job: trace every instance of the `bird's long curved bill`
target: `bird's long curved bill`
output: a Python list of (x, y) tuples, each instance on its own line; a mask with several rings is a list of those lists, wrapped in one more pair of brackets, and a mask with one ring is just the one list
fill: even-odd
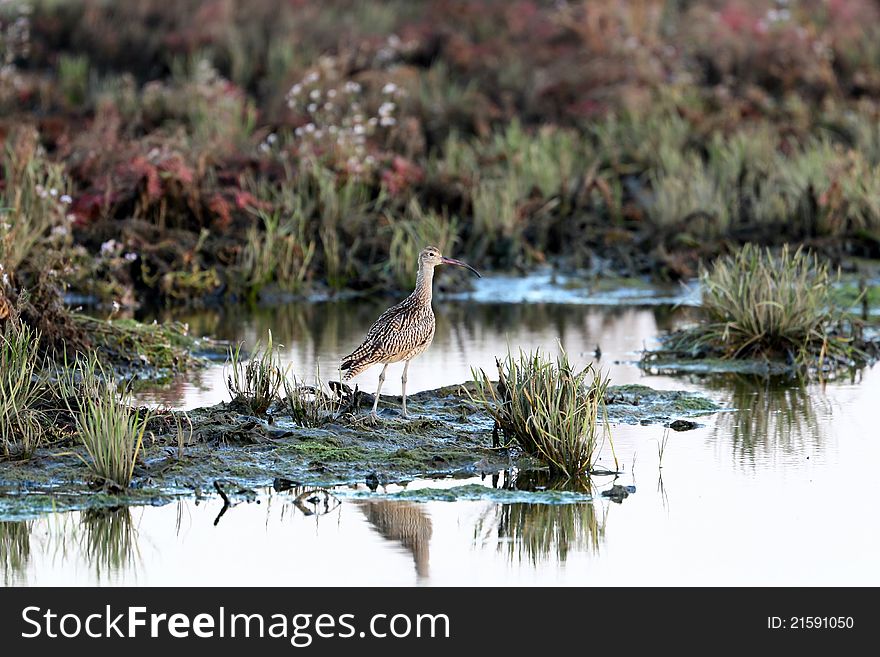
[(441, 262), (445, 264), (449, 264), (458, 266), (466, 268), (473, 272), (477, 277), (481, 277), (481, 274), (475, 269), (471, 266), (465, 263), (458, 260), (446, 257), (441, 257)]

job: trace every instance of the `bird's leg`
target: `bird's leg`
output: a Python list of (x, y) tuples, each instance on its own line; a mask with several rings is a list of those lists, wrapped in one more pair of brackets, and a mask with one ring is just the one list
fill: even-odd
[(410, 361), (406, 360), (401, 379), (402, 383), (402, 412), (404, 419), (409, 417), (407, 412), (406, 403), (406, 387), (408, 366)]
[(385, 374), (388, 364), (386, 363), (383, 367), (382, 371), (379, 376), (378, 385), (374, 402), (373, 408), (371, 414), (373, 420), (378, 420), (377, 410), (381, 389), (385, 379)]

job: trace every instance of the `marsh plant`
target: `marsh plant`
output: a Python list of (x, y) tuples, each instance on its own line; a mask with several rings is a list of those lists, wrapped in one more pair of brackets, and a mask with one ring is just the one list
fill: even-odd
[(504, 360), (496, 359), (499, 379), (496, 385), (483, 370), (473, 372), (477, 387), (474, 399), (488, 411), (507, 440), (516, 442), (525, 452), (546, 461), (551, 471), (573, 479), (590, 472), (603, 442), (609, 435), (604, 401), (609, 379), (590, 365), (577, 372), (562, 349), (554, 363), (538, 350), (532, 353), (519, 352), (517, 357), (509, 352)]
[(266, 346), (257, 345), (251, 359), (246, 362), (241, 351), (243, 344), (239, 343), (235, 348), (230, 347), (226, 369), (226, 381), (227, 389), (233, 401), (242, 402), (248, 406), (253, 413), (259, 415), (265, 413), (276, 399), (285, 381), (286, 369), (281, 366), (280, 358), (270, 330)]
[(389, 217), (391, 232), (390, 250), (388, 264), (393, 279), (401, 287), (411, 286), (417, 275), (419, 253), (425, 244), (434, 244), (444, 253), (452, 251), (457, 241), (457, 218), (423, 208), (414, 198), (408, 205), (404, 217)]
[(8, 139), (2, 154), (0, 178), (5, 184), (0, 186), (0, 273), (3, 285), (8, 285), (10, 280), (24, 263), (35, 260), (40, 248), (46, 244), (57, 248), (70, 237), (70, 226), (66, 211), (71, 199), (66, 193), (67, 186), (62, 167), (49, 161), (37, 133), (31, 130), (20, 129), (13, 132)]
[(293, 419), (299, 426), (308, 427), (318, 427), (336, 418), (341, 410), (341, 398), (333, 392), (328, 390), (322, 381), (319, 368), (316, 372), (314, 385), (308, 385), (294, 377), (292, 379), (285, 377), (283, 383), (285, 395), (285, 404)]
[(769, 249), (747, 244), (736, 254), (717, 260), (712, 267), (701, 271), (702, 299), (705, 319), (696, 326), (671, 335), (663, 345), (666, 350), (692, 356), (708, 355), (725, 358), (756, 358), (777, 359), (825, 371), (848, 365), (865, 357), (857, 347), (855, 319), (833, 305), (832, 286), (835, 280), (827, 265), (801, 248), (793, 251), (786, 246), (777, 254)]
[(4, 456), (19, 454), (28, 455), (43, 442), (45, 436), (46, 414), (38, 408), (46, 398), (46, 386), (41, 379), (43, 362), (39, 352), (40, 333), (14, 321), (6, 321), (0, 335), (0, 442)]
[(153, 412), (146, 410), (139, 412), (133, 408), (133, 398), (130, 390), (119, 384), (113, 376), (104, 370), (96, 355), (85, 357), (79, 356), (73, 366), (62, 371), (58, 384), (58, 395), (63, 399), (75, 421), (77, 432), (85, 448), (89, 458), (83, 460), (97, 478), (110, 485), (125, 489), (130, 484), (135, 466), (142, 449), (147, 427), (153, 416)]

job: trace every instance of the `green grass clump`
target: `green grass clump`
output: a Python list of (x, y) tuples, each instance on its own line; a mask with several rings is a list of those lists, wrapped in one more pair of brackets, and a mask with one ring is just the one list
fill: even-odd
[(719, 259), (712, 267), (701, 272), (702, 298), (705, 319), (696, 326), (671, 336), (663, 347), (674, 352), (729, 358), (755, 358), (780, 359), (806, 366), (813, 365), (821, 369), (848, 364), (859, 357), (854, 319), (833, 305), (833, 284), (835, 279), (828, 266), (801, 248), (793, 251), (786, 246), (776, 255), (769, 249), (747, 244), (737, 254)]
[(286, 372), (280, 364), (280, 357), (273, 343), (271, 331), (265, 349), (258, 345), (252, 358), (245, 364), (241, 353), (242, 343), (234, 348), (230, 347), (227, 367), (226, 384), (232, 400), (245, 403), (253, 413), (259, 415), (265, 413), (274, 401), (278, 400), (278, 394), (284, 384)]
[(526, 452), (546, 462), (552, 471), (573, 479), (591, 471), (602, 442), (608, 433), (605, 418), (605, 393), (610, 380), (590, 365), (579, 372), (575, 371), (563, 350), (554, 364), (539, 351), (527, 354), (520, 351), (518, 358), (509, 353), (503, 361), (497, 360), (499, 379), (496, 387), (484, 371), (474, 372), (477, 388), (475, 400), (485, 407), (508, 439), (513, 440)]
[(153, 412), (137, 413), (132, 407), (132, 396), (130, 391), (119, 387), (115, 379), (107, 375), (94, 354), (88, 358), (79, 357), (72, 367), (62, 373), (58, 384), (60, 393), (75, 420), (77, 432), (90, 458), (84, 460), (97, 478), (110, 485), (125, 489), (129, 486), (143, 442), (147, 426), (152, 418)]
[(19, 454), (29, 454), (44, 441), (47, 419), (45, 413), (38, 408), (46, 396), (46, 389), (40, 378), (43, 362), (39, 354), (40, 335), (25, 325), (8, 320), (0, 335), (0, 441), (4, 456)]

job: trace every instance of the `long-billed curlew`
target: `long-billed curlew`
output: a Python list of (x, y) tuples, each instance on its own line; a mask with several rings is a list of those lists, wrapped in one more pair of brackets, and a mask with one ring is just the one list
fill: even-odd
[(430, 246), (420, 251), (418, 273), (414, 291), (403, 301), (385, 311), (372, 325), (362, 343), (350, 354), (343, 359), (341, 369), (346, 371), (343, 378), (347, 381), (378, 362), (384, 364), (379, 380), (371, 416), (373, 420), (377, 419), (377, 407), (388, 364), (405, 361), (402, 376), (402, 409), (404, 417), (408, 417), (406, 407), (406, 385), (409, 362), (428, 348), (433, 340), (435, 329), (435, 319), (431, 304), (434, 267), (441, 264), (451, 264), (467, 268), (479, 277), (479, 273), (473, 267), (455, 259), (444, 257), (438, 248)]

